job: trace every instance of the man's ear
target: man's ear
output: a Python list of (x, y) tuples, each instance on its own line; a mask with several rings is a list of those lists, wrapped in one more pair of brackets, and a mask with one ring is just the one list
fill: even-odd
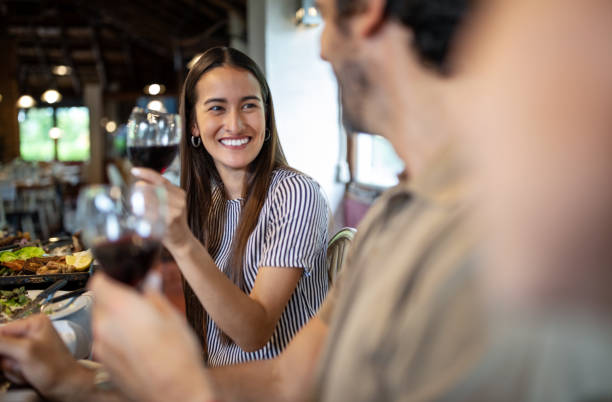
[(376, 33), (384, 21), (386, 4), (387, 0), (365, 0), (365, 5), (362, 11), (350, 18), (353, 19), (352, 27), (353, 25), (353, 33), (360, 37), (368, 37)]

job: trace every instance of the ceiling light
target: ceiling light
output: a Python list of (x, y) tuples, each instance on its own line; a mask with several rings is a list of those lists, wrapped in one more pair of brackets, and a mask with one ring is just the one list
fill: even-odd
[(160, 84), (155, 83), (145, 87), (144, 92), (147, 94), (154, 96), (162, 94), (165, 92), (165, 86)]
[(155, 111), (164, 112), (166, 112), (166, 109), (163, 103), (159, 100), (151, 100), (147, 105), (147, 109)]
[(52, 139), (56, 140), (60, 138), (62, 134), (62, 130), (60, 128), (56, 127), (52, 127), (49, 131), (49, 137)]
[(107, 132), (112, 133), (117, 129), (117, 123), (114, 121), (111, 120), (106, 123), (105, 128)]
[(198, 62), (202, 55), (202, 53), (198, 53), (200, 54), (197, 54), (188, 62), (187, 67), (189, 70), (193, 68), (194, 65)]
[(43, 93), (41, 99), (45, 102), (51, 104), (61, 101), (62, 97), (62, 96), (58, 91), (53, 89), (49, 89)]
[(296, 13), (296, 19), (298, 22), (302, 20), (305, 14), (305, 12), (304, 8), (299, 8)]
[(300, 25), (310, 27), (318, 26), (322, 23), (322, 19), (320, 14), (318, 10), (315, 6), (315, 0), (301, 0), (301, 7), (297, 11), (295, 15), (295, 21), (297, 25)]
[(24, 109), (33, 107), (36, 103), (36, 102), (32, 96), (28, 95), (22, 95), (18, 100), (17, 102), (17, 106)]
[(52, 69), (53, 74), (60, 76), (65, 76), (71, 74), (72, 70), (72, 68), (68, 66), (64, 65), (56, 65), (58, 66), (54, 66)]

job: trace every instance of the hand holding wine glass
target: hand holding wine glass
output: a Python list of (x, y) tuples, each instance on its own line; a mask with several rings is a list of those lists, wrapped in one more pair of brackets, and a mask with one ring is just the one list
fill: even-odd
[(79, 195), (77, 209), (77, 218), (81, 227), (84, 241), (91, 248), (95, 257), (101, 264), (104, 271), (110, 276), (117, 280), (133, 286), (138, 286), (159, 254), (161, 241), (166, 229), (167, 198), (165, 188), (141, 183), (124, 190), (118, 187), (98, 185), (86, 187)]
[(188, 236), (193, 236), (187, 222), (187, 212), (186, 195), (184, 190), (172, 184), (165, 178), (153, 170), (144, 168), (134, 168), (130, 171), (137, 180), (153, 185), (163, 187), (167, 195), (166, 232), (164, 236), (163, 243), (169, 250), (173, 250), (182, 245), (187, 243), (186, 240)]

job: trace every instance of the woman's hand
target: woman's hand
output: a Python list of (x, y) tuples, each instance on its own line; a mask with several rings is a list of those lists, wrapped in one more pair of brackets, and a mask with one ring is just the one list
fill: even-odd
[(166, 221), (167, 225), (166, 235), (164, 237), (163, 244), (171, 251), (180, 246), (186, 244), (186, 241), (192, 234), (187, 223), (186, 198), (185, 191), (174, 185), (162, 176), (153, 170), (145, 168), (132, 168), (131, 173), (138, 179), (148, 183), (164, 187), (167, 193), (168, 208)]
[(95, 301), (92, 318), (94, 337), (94, 354), (110, 373), (113, 381), (123, 393), (134, 400), (151, 401), (179, 401), (204, 400), (212, 395), (202, 363), (201, 349), (183, 317), (157, 292), (145, 292), (144, 297), (130, 288), (109, 279), (105, 275), (98, 273), (92, 279), (89, 286), (95, 295)]

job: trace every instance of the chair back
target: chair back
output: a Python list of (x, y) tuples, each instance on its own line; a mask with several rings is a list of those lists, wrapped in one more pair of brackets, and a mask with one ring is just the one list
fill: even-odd
[(342, 264), (347, 253), (351, 242), (357, 230), (346, 226), (335, 234), (330, 241), (327, 250), (327, 257), (328, 277), (330, 285), (334, 284), (342, 266)]

